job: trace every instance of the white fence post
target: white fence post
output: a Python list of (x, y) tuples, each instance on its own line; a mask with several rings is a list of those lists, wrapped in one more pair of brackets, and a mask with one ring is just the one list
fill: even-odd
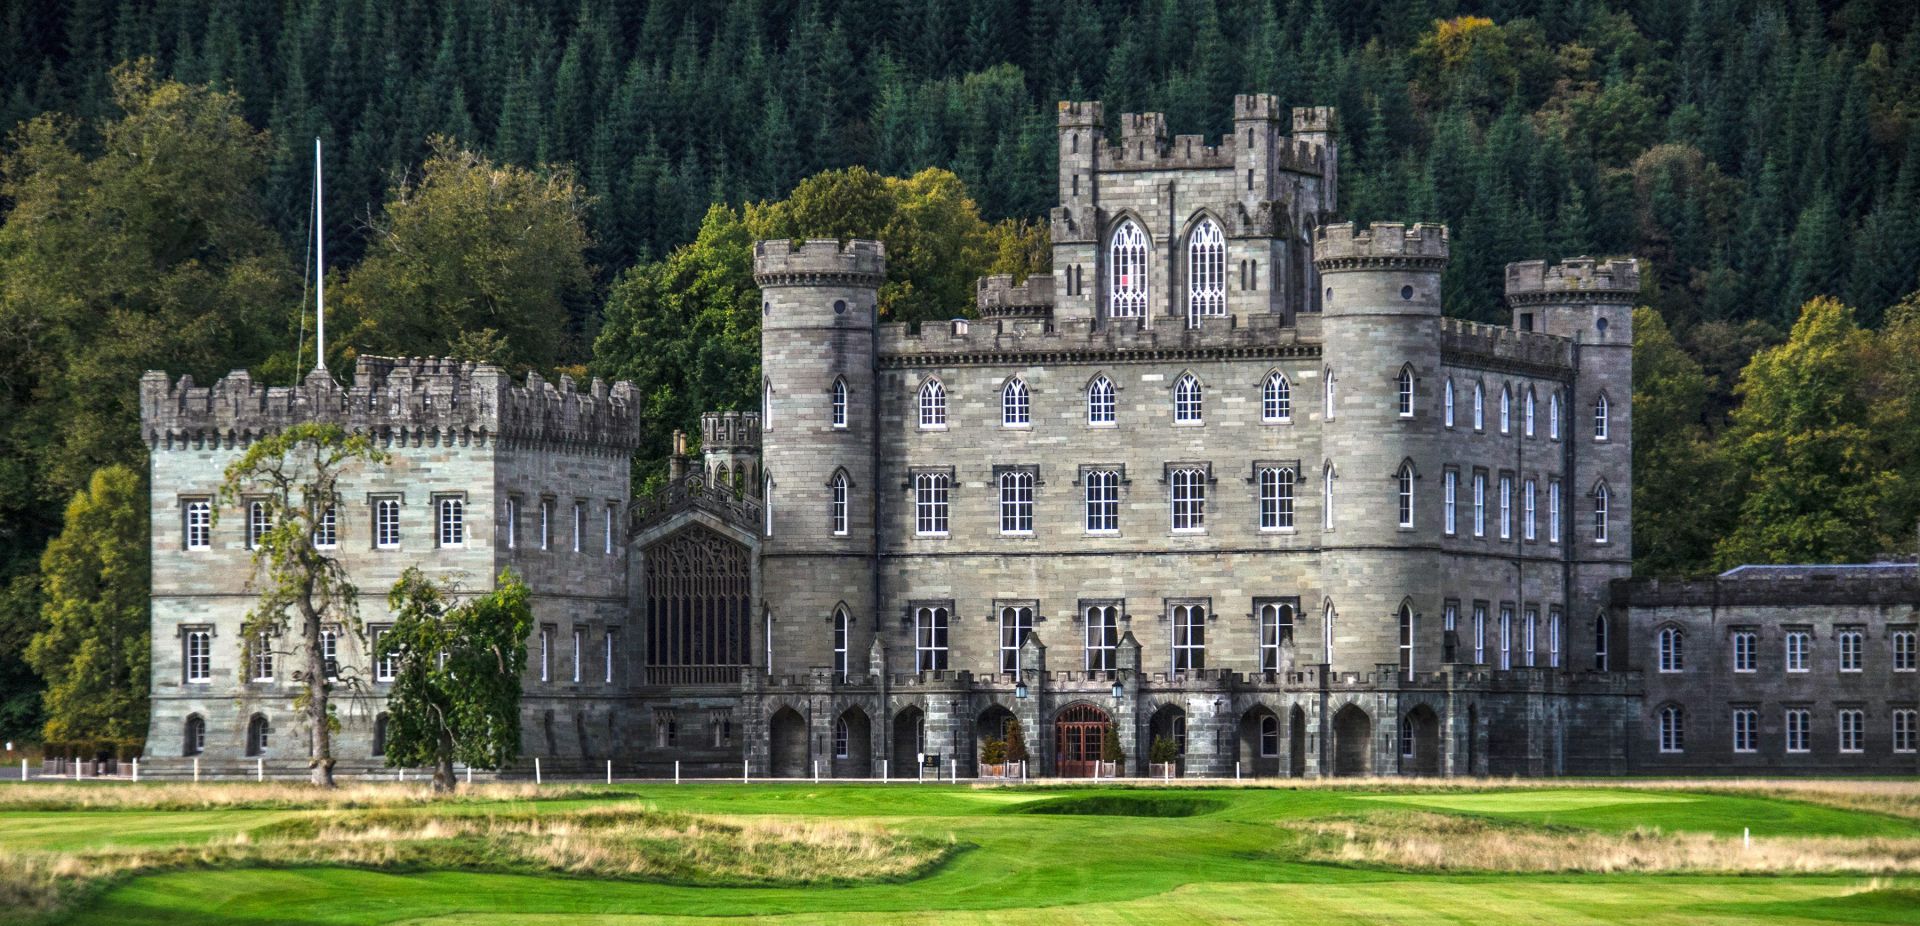
[(264, 782), (264, 757), (256, 759), (256, 780), (260, 782)]
[(82, 762), (76, 758), (73, 765), (73, 778), (77, 781), (82, 779)]
[(949, 777), (949, 781), (958, 782), (957, 769), (957, 758), (950, 758)]
[(24, 782), (29, 780), (28, 760), (22, 757), (21, 764), (21, 780)]
[(606, 783), (610, 785), (613, 781), (613, 763), (611, 759), (608, 759), (606, 765)]
[(135, 757), (131, 760), (132, 764), (132, 781), (137, 784), (139, 780), (139, 757)]
[(404, 768), (396, 768), (396, 781), (404, 783)]
[(674, 781), (676, 785), (680, 783), (681, 777), (680, 760), (674, 760)]
[(817, 784), (820, 780), (819, 769), (819, 760), (812, 760), (812, 777), (813, 783)]
[(200, 780), (200, 759), (196, 756), (193, 761), (193, 781), (197, 784)]
[(742, 779), (743, 783), (750, 783), (750, 760), (743, 760), (743, 774)]
[(1235, 767), (1235, 780), (1238, 781), (1241, 779), (1241, 769), (1242, 763), (1237, 759)]
[(536, 785), (542, 784), (543, 780), (541, 761), (539, 757), (535, 757), (534, 761), (536, 777)]
[(888, 766), (888, 760), (883, 758), (881, 761), (881, 769), (882, 773), (881, 778), (883, 783), (887, 783), (889, 771)]
[(465, 770), (466, 783), (470, 785), (472, 784), (473, 769), (472, 765), (468, 765)]

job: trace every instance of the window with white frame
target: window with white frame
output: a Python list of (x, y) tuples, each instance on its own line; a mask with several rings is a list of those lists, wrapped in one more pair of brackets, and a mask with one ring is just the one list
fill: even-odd
[(1657, 663), (1658, 671), (1664, 673), (1676, 673), (1684, 670), (1684, 633), (1678, 627), (1664, 627), (1657, 634)]
[(1324, 660), (1326, 664), (1331, 665), (1334, 660), (1335, 627), (1337, 615), (1336, 610), (1332, 602), (1328, 601), (1325, 606), (1322, 623)]
[(211, 645), (212, 631), (207, 629), (188, 629), (183, 636), (185, 679), (186, 683), (204, 683), (211, 681)]
[(1596, 543), (1607, 543), (1610, 535), (1609, 509), (1610, 505), (1610, 494), (1607, 486), (1603, 482), (1595, 487), (1593, 494), (1593, 538)]
[(1557, 609), (1550, 609), (1548, 623), (1548, 644), (1549, 666), (1553, 668), (1560, 668), (1563, 661), (1564, 619), (1562, 613)]
[(316, 522), (313, 532), (313, 541), (316, 549), (329, 550), (338, 548), (338, 532), (337, 511), (335, 506), (328, 505), (321, 513)]
[(1528, 607), (1523, 611), (1523, 665), (1530, 668), (1537, 666), (1538, 612), (1536, 608)]
[(1484, 430), (1485, 399), (1484, 395), (1485, 391), (1484, 383), (1476, 381), (1473, 388), (1472, 399), (1472, 427), (1476, 432)]
[(1511, 425), (1511, 387), (1503, 383), (1499, 400), (1499, 433), (1505, 435), (1510, 433)]
[(1537, 485), (1534, 479), (1530, 477), (1524, 480), (1522, 490), (1522, 530), (1524, 539), (1529, 542), (1536, 540), (1536, 517)]
[(1749, 708), (1734, 708), (1731, 715), (1732, 739), (1732, 751), (1736, 753), (1757, 753), (1759, 711)]
[(946, 427), (947, 421), (946, 394), (943, 386), (938, 379), (929, 379), (921, 385), (918, 398), (919, 416), (919, 426), (923, 429), (941, 429)]
[(1191, 373), (1183, 373), (1176, 382), (1174, 393), (1174, 422), (1194, 424), (1203, 422), (1203, 388), (1196, 376)]
[(1476, 602), (1473, 611), (1472, 624), (1474, 663), (1482, 665), (1486, 663), (1485, 651), (1487, 607), (1486, 603)]
[(1551, 545), (1560, 543), (1561, 537), (1561, 487), (1558, 479), (1550, 479), (1548, 483), (1548, 541)]
[(1330, 461), (1323, 465), (1323, 476), (1322, 483), (1323, 487), (1322, 510), (1324, 530), (1333, 530), (1335, 525), (1335, 482), (1337, 478), (1337, 471)]
[(1523, 421), (1523, 435), (1528, 438), (1533, 438), (1535, 434), (1536, 404), (1536, 394), (1534, 388), (1529, 386), (1523, 397), (1522, 417)]
[(1411, 462), (1403, 462), (1396, 476), (1397, 492), (1398, 526), (1402, 528), (1412, 528), (1414, 524), (1415, 501), (1414, 492), (1415, 474)]
[(1264, 381), (1262, 389), (1262, 420), (1269, 423), (1286, 422), (1291, 420), (1291, 386), (1285, 375), (1276, 370), (1269, 373)]
[(773, 429), (772, 398), (773, 388), (770, 378), (763, 378), (763, 386), (761, 408), (761, 421), (763, 430), (769, 431)]
[(1114, 383), (1104, 375), (1099, 375), (1089, 384), (1087, 392), (1087, 414), (1089, 426), (1106, 426), (1115, 425), (1117, 418), (1117, 405)]
[(550, 682), (552, 678), (551, 670), (552, 666), (552, 639), (554, 632), (553, 628), (546, 626), (541, 626), (538, 635), (539, 663), (539, 681), (544, 682)]
[(1174, 604), (1170, 609), (1172, 632), (1171, 646), (1172, 670), (1176, 673), (1184, 673), (1205, 668), (1205, 631), (1206, 609), (1203, 604)]
[(604, 667), (603, 682), (609, 684), (614, 683), (614, 669), (615, 661), (617, 629), (609, 627), (605, 632), (603, 640), (603, 669)]
[(1278, 672), (1281, 667), (1280, 655), (1283, 642), (1292, 639), (1295, 608), (1291, 603), (1279, 601), (1260, 601), (1256, 607), (1260, 636), (1260, 672)]
[(849, 481), (845, 471), (836, 471), (829, 482), (830, 496), (829, 509), (830, 528), (833, 535), (842, 536), (847, 535), (849, 531)]
[(255, 714), (250, 718), (247, 730), (245, 752), (248, 757), (264, 757), (270, 748), (271, 736), (271, 727), (268, 718), (261, 714)]
[(1860, 753), (1864, 751), (1864, 741), (1865, 711), (1856, 709), (1842, 709), (1837, 712), (1838, 734), (1838, 748), (1841, 753)]
[(375, 682), (391, 682), (397, 677), (397, 661), (384, 645), (386, 636), (391, 628), (382, 626), (370, 629), (369, 638), (375, 655), (374, 666)]
[(1129, 220), (1122, 223), (1115, 231), (1110, 242), (1109, 259), (1109, 318), (1145, 317), (1148, 301), (1148, 276), (1147, 271), (1148, 241), (1144, 232), (1137, 223)]
[(250, 648), (251, 662), (251, 680), (255, 682), (270, 682), (274, 680), (274, 655), (271, 638), (266, 634), (261, 634), (253, 640)]
[(374, 500), (374, 532), (376, 548), (382, 550), (394, 550), (400, 548), (400, 499), (391, 497), (385, 497)]
[(1029, 390), (1023, 379), (1016, 377), (1007, 382), (1003, 387), (1002, 420), (1003, 426), (1012, 427), (1027, 427), (1031, 424)]
[(844, 608), (836, 608), (833, 617), (833, 671), (837, 680), (844, 683), (848, 676), (850, 633), (850, 618)]
[(1451, 469), (1443, 471), (1443, 530), (1447, 536), (1457, 535), (1457, 514), (1458, 472)]
[(1892, 751), (1896, 753), (1914, 753), (1916, 749), (1917, 729), (1920, 725), (1920, 712), (1910, 708), (1904, 708), (1891, 711), (1892, 731)]
[(1443, 387), (1443, 423), (1445, 427), (1450, 429), (1455, 426), (1455, 389), (1453, 381), (1450, 377), (1445, 380)]
[(1512, 665), (1513, 612), (1510, 606), (1502, 606), (1498, 619), (1498, 668), (1502, 670), (1510, 669)]
[(915, 609), (915, 631), (916, 672), (945, 670), (948, 665), (948, 628), (949, 610), (942, 606), (923, 606)]
[(1597, 615), (1594, 627), (1595, 633), (1594, 668), (1598, 671), (1610, 671), (1610, 634), (1609, 621), (1605, 614)]
[(506, 548), (513, 551), (517, 545), (517, 528), (519, 503), (517, 498), (510, 496), (504, 501), (503, 510), (504, 527), (503, 531)]
[(1034, 491), (1035, 477), (1032, 471), (1005, 471), (998, 476), (1000, 504), (1000, 533), (1021, 535), (1034, 533)]
[(464, 502), (458, 498), (443, 498), (438, 500), (439, 543), (441, 547), (458, 547), (464, 545), (465, 539), (464, 514)]
[(1478, 538), (1484, 537), (1486, 529), (1486, 508), (1487, 478), (1485, 473), (1478, 472), (1474, 474), (1472, 491), (1473, 497), (1473, 537)]
[(832, 427), (842, 429), (848, 426), (848, 415), (849, 393), (848, 385), (843, 377), (836, 377), (831, 388), (831, 421)]
[(1415, 623), (1415, 616), (1408, 605), (1402, 604), (1398, 614), (1398, 648), (1400, 673), (1403, 679), (1411, 681), (1415, 672), (1414, 651), (1414, 644), (1416, 632)]
[(1260, 757), (1265, 758), (1276, 758), (1280, 752), (1280, 727), (1278, 717), (1269, 714), (1262, 717), (1260, 721)]
[(1789, 753), (1806, 753), (1810, 751), (1811, 710), (1794, 708), (1785, 710), (1784, 717), (1785, 751)]
[(1659, 710), (1659, 752), (1667, 754), (1676, 754), (1684, 751), (1684, 712), (1678, 705), (1666, 705)]
[(1258, 474), (1260, 513), (1259, 527), (1263, 530), (1291, 530), (1294, 526), (1296, 478), (1293, 467), (1262, 467)]
[(1499, 478), (1499, 535), (1502, 540), (1510, 539), (1512, 535), (1512, 477), (1504, 474)]
[(571, 552), (578, 554), (582, 551), (584, 528), (584, 503), (577, 501), (572, 505), (572, 535)]
[(552, 499), (542, 499), (539, 505), (539, 548), (543, 551), (550, 550), (552, 545), (551, 529), (554, 503)]
[(571, 632), (572, 656), (571, 662), (572, 682), (578, 684), (583, 680), (584, 630), (578, 627), (574, 627)]
[(614, 554), (614, 527), (615, 507), (614, 503), (609, 503), (604, 507), (603, 528), (603, 554), (608, 555)]
[(1749, 630), (1738, 630), (1731, 634), (1733, 665), (1733, 672), (1748, 673), (1757, 671), (1757, 633)]
[(1410, 367), (1403, 367), (1396, 378), (1397, 398), (1397, 412), (1399, 417), (1406, 418), (1412, 417), (1414, 413), (1414, 376)]
[(1091, 533), (1109, 533), (1118, 531), (1119, 490), (1120, 474), (1117, 470), (1087, 470), (1083, 478), (1083, 494), (1085, 509), (1085, 529)]
[(210, 546), (212, 515), (212, 507), (209, 499), (190, 499), (185, 503), (184, 516), (184, 536), (186, 549), (190, 551), (209, 550)]
[(1201, 222), (1190, 235), (1188, 258), (1189, 303), (1188, 307), (1189, 327), (1199, 327), (1199, 318), (1207, 316), (1222, 316), (1226, 314), (1225, 293), (1226, 246), (1220, 227), (1209, 218)]
[(1325, 419), (1331, 421), (1335, 419), (1337, 404), (1336, 378), (1333, 370), (1329, 367), (1323, 371), (1323, 393), (1325, 413)]
[(1085, 668), (1089, 671), (1114, 671), (1117, 667), (1115, 654), (1119, 637), (1119, 621), (1121, 610), (1117, 604), (1092, 604), (1085, 607), (1083, 613), (1085, 624), (1084, 646)]
[(1442, 663), (1452, 663), (1457, 661), (1458, 617), (1459, 603), (1450, 599), (1443, 604), (1443, 644)]
[(1002, 673), (1017, 673), (1019, 669), (1019, 649), (1034, 627), (1034, 609), (1023, 605), (1008, 605), (998, 609), (1000, 669)]
[(1892, 670), (1896, 672), (1916, 672), (1916, 639), (1920, 635), (1911, 630), (1900, 630), (1892, 632), (1890, 640), (1892, 649)]
[(262, 539), (271, 527), (269, 507), (266, 501), (255, 500), (248, 503), (247, 508), (248, 513), (247, 524), (246, 545), (247, 549), (258, 549)]
[(951, 477), (944, 473), (923, 473), (915, 475), (916, 534), (923, 536), (946, 536), (949, 531), (949, 493)]
[(338, 643), (339, 635), (336, 630), (327, 629), (321, 631), (320, 637), (322, 664), (326, 679), (331, 681), (336, 679), (338, 674)]
[(1605, 394), (1601, 394), (1596, 399), (1594, 406), (1594, 419), (1593, 423), (1594, 437), (1595, 441), (1603, 441), (1609, 438), (1610, 423), (1609, 418), (1609, 400)]
[(1785, 671), (1792, 673), (1808, 672), (1808, 659), (1810, 651), (1811, 635), (1808, 631), (1787, 631), (1784, 637), (1785, 655)]
[(1175, 468), (1169, 473), (1170, 493), (1171, 527), (1173, 531), (1200, 531), (1205, 529), (1206, 490), (1206, 475), (1204, 470), (1196, 467)]
[(1855, 673), (1862, 671), (1863, 663), (1864, 633), (1857, 629), (1842, 629), (1836, 636), (1839, 658), (1838, 670), (1842, 672)]
[(836, 719), (833, 734), (833, 756), (837, 759), (845, 759), (849, 757), (850, 745), (850, 733), (847, 719), (844, 715)]

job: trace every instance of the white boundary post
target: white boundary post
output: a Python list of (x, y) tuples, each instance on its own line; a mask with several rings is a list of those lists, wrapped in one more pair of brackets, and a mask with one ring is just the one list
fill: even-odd
[(197, 784), (200, 780), (200, 759), (196, 756), (193, 761), (193, 781)]
[[(21, 764), (21, 781), (25, 782), (29, 780), (28, 760), (22, 757)], [(197, 766), (197, 759), (196, 761), (196, 768)]]
[(132, 760), (132, 781), (137, 784), (139, 780), (139, 758), (135, 756)]
[(396, 769), (396, 781), (404, 783), (404, 768), (402, 767)]
[(77, 781), (81, 780), (82, 776), (82, 767), (81, 760), (75, 758), (73, 766), (73, 778)]
[(264, 757), (256, 759), (256, 780), (260, 782), (264, 782)]
[(1236, 760), (1235, 771), (1235, 780), (1238, 781), (1241, 779), (1241, 768), (1242, 764), (1240, 760)]
[(534, 763), (536, 778), (536, 785), (543, 784), (543, 776), (540, 758), (535, 756)]
[(470, 764), (465, 769), (466, 784), (472, 785), (473, 768)]
[(958, 782), (957, 767), (957, 758), (950, 758), (949, 777), (949, 781), (954, 782)]
[(818, 784), (820, 779), (819, 770), (819, 760), (816, 759), (812, 761), (812, 779), (813, 783)]
[(674, 760), (674, 781), (676, 785), (681, 783), (681, 764), (680, 760)]
[(610, 758), (606, 763), (606, 783), (610, 785), (613, 783), (613, 763)]
[(881, 779), (884, 784), (888, 782), (889, 769), (888, 768), (888, 760), (883, 758), (881, 761)]
[(743, 774), (742, 779), (743, 783), (750, 783), (750, 760), (743, 760)]

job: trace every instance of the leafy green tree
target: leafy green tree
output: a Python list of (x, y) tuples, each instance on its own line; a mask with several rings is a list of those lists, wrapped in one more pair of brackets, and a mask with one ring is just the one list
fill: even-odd
[(226, 469), (220, 492), (221, 509), (245, 502), (265, 505), (267, 529), (255, 539), (252, 583), (260, 595), (242, 623), (242, 661), (255, 647), (276, 645), (291, 629), (297, 633), (288, 662), (298, 659), (296, 709), (304, 713), (310, 729), (312, 784), (329, 789), (334, 785), (331, 736), (337, 724), (331, 705), (333, 684), (325, 670), (321, 635), (331, 624), (354, 636), (362, 633), (357, 614), (358, 591), (338, 557), (315, 541), (324, 524), (337, 531), (336, 514), (342, 500), (338, 482), (351, 469), (385, 464), (389, 458), (363, 435), (351, 435), (333, 424), (301, 423), (259, 440)]
[(418, 569), (409, 568), (389, 592), (388, 603), (395, 620), (374, 657), (395, 660), (395, 677), (389, 692), (385, 755), (389, 767), (432, 766), (434, 790), (448, 793), (455, 788), (454, 762), (496, 770), (516, 760), (520, 746), (520, 703), (532, 618), (528, 587), (508, 569), (501, 572), (493, 590), (458, 603), (458, 590), (448, 583), (430, 581)]
[(437, 137), (418, 181), (403, 181), (391, 191), (367, 256), (346, 278), (338, 303), (346, 335), (340, 350), (392, 354), (443, 354), (476, 344), (496, 345), (491, 355), (462, 357), (492, 362), (511, 370), (550, 369), (575, 357), (581, 328), (568, 309), (585, 296), (592, 280), (584, 257), (590, 244), (584, 221), (588, 200), (569, 169), (555, 168), (540, 172), (498, 163), (455, 147), (451, 139)]
[(1634, 311), (1633, 379), (1634, 437), (1634, 568), (1639, 575), (1691, 575), (1711, 565), (1714, 542), (1725, 523), (1724, 492), (1717, 490), (1725, 475), (1718, 448), (1711, 440), (1704, 422), (1711, 383), (1701, 367), (1677, 342), (1661, 316), (1653, 309), (1642, 307)]

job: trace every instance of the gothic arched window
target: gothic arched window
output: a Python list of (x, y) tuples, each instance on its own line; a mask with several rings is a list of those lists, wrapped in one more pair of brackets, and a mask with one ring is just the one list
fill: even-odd
[(921, 428), (944, 428), (946, 424), (946, 394), (939, 380), (929, 378), (921, 387), (919, 393), (919, 420)]
[(1203, 419), (1203, 387), (1193, 373), (1184, 373), (1176, 383), (1174, 393), (1174, 419), (1176, 423), (1200, 423)]
[(831, 416), (832, 426), (836, 428), (846, 428), (848, 423), (848, 408), (849, 390), (844, 378), (836, 377), (832, 385), (831, 398)]
[(1109, 317), (1120, 318), (1145, 316), (1148, 298), (1148, 281), (1147, 266), (1148, 240), (1140, 225), (1127, 220), (1116, 229), (1110, 243), (1109, 276)]
[(1285, 375), (1276, 370), (1269, 373), (1263, 384), (1262, 405), (1262, 420), (1268, 422), (1282, 422), (1291, 420), (1291, 386)]
[(1203, 219), (1189, 237), (1188, 260), (1189, 327), (1198, 327), (1200, 317), (1225, 315), (1225, 278), (1226, 250), (1224, 238), (1218, 225), (1210, 219)]
[(1114, 385), (1105, 375), (1099, 375), (1089, 384), (1087, 392), (1088, 407), (1087, 412), (1089, 425), (1110, 425), (1116, 423), (1116, 398)]
[(1021, 378), (1015, 377), (1007, 382), (1003, 388), (1003, 426), (1024, 427), (1030, 424), (1030, 403), (1028, 387)]

